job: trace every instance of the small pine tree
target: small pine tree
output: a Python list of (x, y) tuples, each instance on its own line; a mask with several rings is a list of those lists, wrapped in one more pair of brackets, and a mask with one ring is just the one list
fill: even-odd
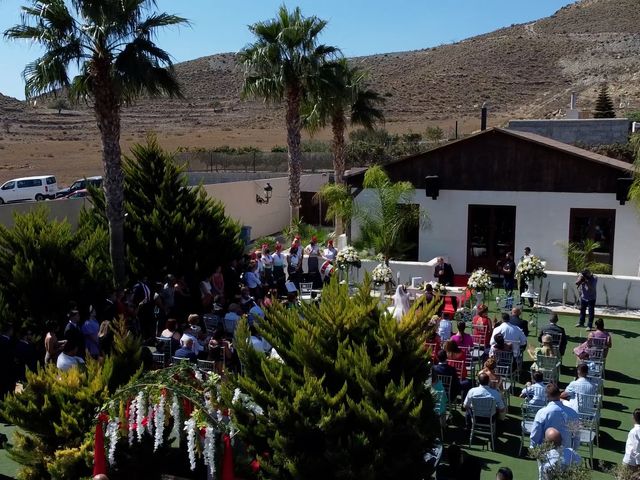
[(243, 438), (261, 456), (261, 467), (266, 478), (291, 479), (420, 479), (426, 476), (423, 456), (432, 444), (437, 427), (430, 390), (426, 383), (430, 373), (429, 359), (423, 345), (429, 319), (437, 306), (418, 302), (399, 324), (370, 294), (370, 282), (368, 278), (355, 296), (350, 297), (346, 288), (334, 281), (324, 289), (321, 304), (302, 304), (298, 310), (275, 304), (260, 323), (259, 332), (275, 348), (282, 360), (267, 358), (250, 347), (248, 324), (242, 320), (236, 333), (236, 344), (244, 372), (223, 386), (223, 399), (231, 405), (237, 389), (251, 396), (265, 412), (259, 416), (234, 404), (234, 420)]
[(593, 114), (594, 118), (615, 118), (616, 116), (613, 103), (610, 97), (608, 90), (608, 86), (605, 84), (603, 84), (598, 95), (596, 102), (595, 108)]
[[(215, 265), (224, 264), (242, 253), (242, 244), (239, 237), (240, 229), (237, 223), (225, 215), (223, 203), (209, 198), (202, 187), (189, 187), (184, 172), (184, 167), (175, 164), (173, 156), (163, 151), (154, 137), (149, 137), (146, 144), (132, 146), (130, 157), (125, 157), (123, 168), (125, 175), (125, 208), (127, 215), (125, 230), (129, 268), (135, 278), (145, 275), (152, 279), (162, 279), (168, 273), (189, 273), (198, 278), (212, 273)], [(88, 221), (90, 225), (101, 225), (106, 232), (106, 217), (104, 213), (104, 198), (99, 191), (93, 190), (92, 197), (95, 207), (90, 212), (98, 217)]]

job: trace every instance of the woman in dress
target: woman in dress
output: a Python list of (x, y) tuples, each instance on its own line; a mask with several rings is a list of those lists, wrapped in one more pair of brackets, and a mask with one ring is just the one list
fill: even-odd
[(313, 282), (315, 288), (320, 288), (321, 285), (319, 273), (320, 248), (317, 242), (317, 236), (312, 236), (310, 243), (305, 249), (303, 253), (307, 255), (307, 267), (309, 280)]
[(496, 358), (491, 357), (485, 361), (483, 369), (478, 372), (478, 376), (483, 373), (489, 375), (490, 383), (491, 387), (496, 389), (500, 391), (503, 389), (502, 380), (500, 376), (495, 373), (495, 369), (497, 364)]
[(405, 314), (409, 311), (410, 307), (409, 296), (404, 285), (398, 285), (398, 286), (392, 300), (393, 300), (393, 308), (394, 306), (393, 314), (394, 318), (399, 322), (401, 321)]
[(55, 322), (51, 321), (47, 323), (47, 333), (44, 340), (45, 348), (45, 364), (51, 363), (55, 364), (58, 356), (63, 349), (66, 342), (66, 340), (58, 340), (57, 333), (56, 333), (58, 326)]
[(211, 278), (210, 285), (211, 283), (213, 297), (215, 298), (216, 295), (224, 296), (225, 288), (224, 278), (221, 265), (217, 265)]
[(472, 322), (473, 326), (473, 335), (480, 336), (484, 330), (484, 344), (485, 348), (489, 346), (493, 330), (493, 326), (488, 314), (489, 309), (487, 305), (482, 304), (477, 307), (477, 313), (474, 317)]
[[(589, 333), (587, 340), (574, 349), (574, 353), (577, 357), (578, 364), (590, 358), (592, 349), (597, 348), (595, 349), (603, 348), (603, 357), (607, 357), (608, 350), (612, 345), (611, 335), (605, 330), (603, 318), (599, 318), (594, 322), (596, 330)], [(599, 339), (599, 345), (604, 344), (603, 347), (597, 346), (594, 347), (594, 339)]]
[(284, 269), (286, 257), (282, 253), (282, 245), (278, 242), (276, 242), (275, 251), (272, 255), (273, 279), (279, 295), (283, 295), (286, 293), (285, 284), (286, 278)]
[(324, 251), (323, 256), (325, 259), (331, 262), (335, 262), (337, 254), (337, 250), (334, 246), (333, 240), (328, 240), (327, 245), (327, 246)]

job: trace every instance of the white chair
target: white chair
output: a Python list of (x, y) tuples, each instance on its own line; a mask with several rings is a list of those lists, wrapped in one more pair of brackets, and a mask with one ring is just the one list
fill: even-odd
[(542, 408), (542, 406), (532, 405), (525, 401), (522, 405), (521, 434), (521, 442), (520, 446), (519, 455), (520, 457), (522, 455), (522, 451), (524, 447), (525, 437), (530, 438), (532, 428), (536, 413)]
[(505, 403), (508, 407), (510, 404), (510, 397), (513, 392), (513, 388), (514, 384), (512, 367), (509, 365), (497, 365), (495, 368), (495, 374), (501, 377), (502, 381), (502, 393)]
[(172, 365), (185, 364), (189, 364), (190, 362), (191, 361), (187, 358), (179, 357), (172, 356), (174, 357), (171, 357), (171, 363)]
[(434, 399), (434, 410), (439, 419), (441, 435), (441, 440), (444, 440), (444, 434), (446, 426), (447, 420), (447, 401), (446, 392), (442, 390), (436, 390), (432, 389), (431, 391)]
[(559, 375), (560, 363), (557, 357), (551, 356), (546, 356), (538, 353), (536, 357), (536, 363), (537, 369), (543, 373), (545, 383), (552, 382), (557, 384), (559, 379)]
[(600, 412), (602, 401), (602, 397), (600, 394), (592, 395), (580, 393), (575, 394), (578, 407), (578, 413), (582, 415), (593, 417), (595, 428), (595, 440), (598, 447), (599, 447), (599, 434)]
[(469, 441), (469, 447), (471, 447), (474, 436), (489, 436), (491, 449), (495, 451), (495, 426), (496, 402), (494, 398), (471, 398), (470, 403), (472, 423)]
[(215, 363), (214, 361), (204, 360), (197, 360), (197, 368), (205, 372), (214, 372), (215, 370)]
[(161, 369), (165, 367), (166, 363), (166, 357), (164, 353), (160, 352), (153, 352), (152, 355), (153, 360), (152, 361), (152, 369), (155, 370)]
[(591, 468), (593, 468), (593, 447), (597, 440), (597, 419), (595, 415), (579, 413), (579, 429), (577, 433), (579, 437), (580, 446), (586, 445), (588, 448)]
[(312, 296), (313, 284), (312, 282), (301, 282), (300, 285), (300, 296), (301, 300), (311, 300)]

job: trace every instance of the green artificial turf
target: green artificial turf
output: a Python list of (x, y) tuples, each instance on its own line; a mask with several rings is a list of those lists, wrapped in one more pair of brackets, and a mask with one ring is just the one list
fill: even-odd
[[(640, 384), (638, 380), (640, 369), (640, 320), (613, 320), (605, 318), (605, 328), (611, 333), (613, 346), (608, 355), (605, 374), (603, 408), (601, 412), (600, 435), (600, 447), (594, 447), (595, 468), (592, 473), (592, 480), (609, 479), (614, 478), (607, 472), (614, 466), (622, 462), (627, 434), (632, 425), (631, 414), (635, 408), (640, 408)], [(526, 457), (526, 447), (523, 452), (523, 457), (518, 456), (520, 441), (520, 407), (523, 401), (516, 396), (512, 396), (508, 415), (503, 427), (494, 452), (475, 440), (472, 448), (468, 448), (468, 439), (462, 431), (463, 419), (461, 411), (455, 412), (452, 422), (445, 435), (445, 444), (455, 441), (464, 447), (464, 451), (486, 462), (481, 479), (494, 480), (498, 469), (502, 466), (509, 466), (514, 471), (514, 480), (537, 480), (537, 466), (535, 461)], [(569, 315), (561, 315), (559, 324), (564, 327), (570, 340), (564, 358), (560, 382), (563, 389), (574, 378), (576, 361), (572, 351), (577, 344), (584, 342), (587, 332), (583, 329), (575, 328), (577, 317)], [(535, 329), (531, 329), (529, 339), (530, 344), (538, 341), (535, 337)], [(584, 458), (589, 456), (586, 447), (581, 447), (579, 452)], [(548, 323), (546, 318), (540, 318), (540, 327)], [(522, 317), (527, 320), (530, 314), (526, 311)], [(525, 362), (527, 370), (531, 362)], [(518, 383), (517, 394), (522, 385)], [(525, 354), (525, 361), (530, 359)]]

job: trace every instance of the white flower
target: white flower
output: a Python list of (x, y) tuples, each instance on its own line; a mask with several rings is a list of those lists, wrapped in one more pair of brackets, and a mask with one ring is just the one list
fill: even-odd
[(381, 263), (374, 268), (372, 272), (372, 280), (377, 283), (387, 283), (391, 282), (393, 277), (393, 273), (391, 269), (385, 264)]
[(136, 414), (135, 418), (136, 422), (136, 432), (138, 441), (140, 441), (144, 433), (145, 428), (143, 424), (143, 420), (146, 413), (146, 400), (144, 392), (140, 391), (136, 398)]
[(165, 413), (166, 395), (161, 394), (159, 403), (155, 407), (155, 411), (154, 420), (155, 424), (154, 447), (154, 452), (163, 444)]
[(173, 428), (171, 434), (172, 437), (177, 440), (180, 438), (181, 411), (178, 397), (174, 392), (172, 402), (171, 411), (171, 415), (174, 421)]
[(115, 453), (119, 435), (119, 420), (117, 417), (108, 422), (106, 429), (106, 435), (109, 439), (108, 460), (110, 465), (113, 465), (115, 462)]
[(516, 271), (516, 275), (520, 278), (525, 280), (529, 280), (545, 276), (544, 266), (540, 258), (535, 256), (525, 257), (517, 266)]
[(262, 408), (257, 404), (252, 399), (248, 394), (242, 393), (240, 389), (236, 387), (232, 400), (233, 405), (239, 404), (247, 410), (252, 412), (255, 415), (263, 415), (264, 412)]
[(196, 419), (192, 417), (184, 422), (184, 430), (187, 436), (187, 446), (189, 459), (190, 463), (190, 467), (192, 471), (196, 469), (196, 439), (197, 435), (196, 426)]
[(130, 446), (132, 445), (134, 438), (134, 432), (136, 428), (136, 418), (137, 400), (134, 398), (131, 402), (129, 408), (129, 413), (128, 436), (128, 441)]
[(216, 468), (215, 460), (215, 456), (217, 433), (213, 428), (208, 426), (205, 430), (205, 436), (203, 450), (204, 464), (209, 467), (209, 471), (211, 478), (215, 478)]
[(483, 291), (492, 289), (493, 285), (489, 272), (482, 268), (479, 268), (472, 272), (472, 273), (468, 280), (467, 284), (468, 288), (479, 291)]

